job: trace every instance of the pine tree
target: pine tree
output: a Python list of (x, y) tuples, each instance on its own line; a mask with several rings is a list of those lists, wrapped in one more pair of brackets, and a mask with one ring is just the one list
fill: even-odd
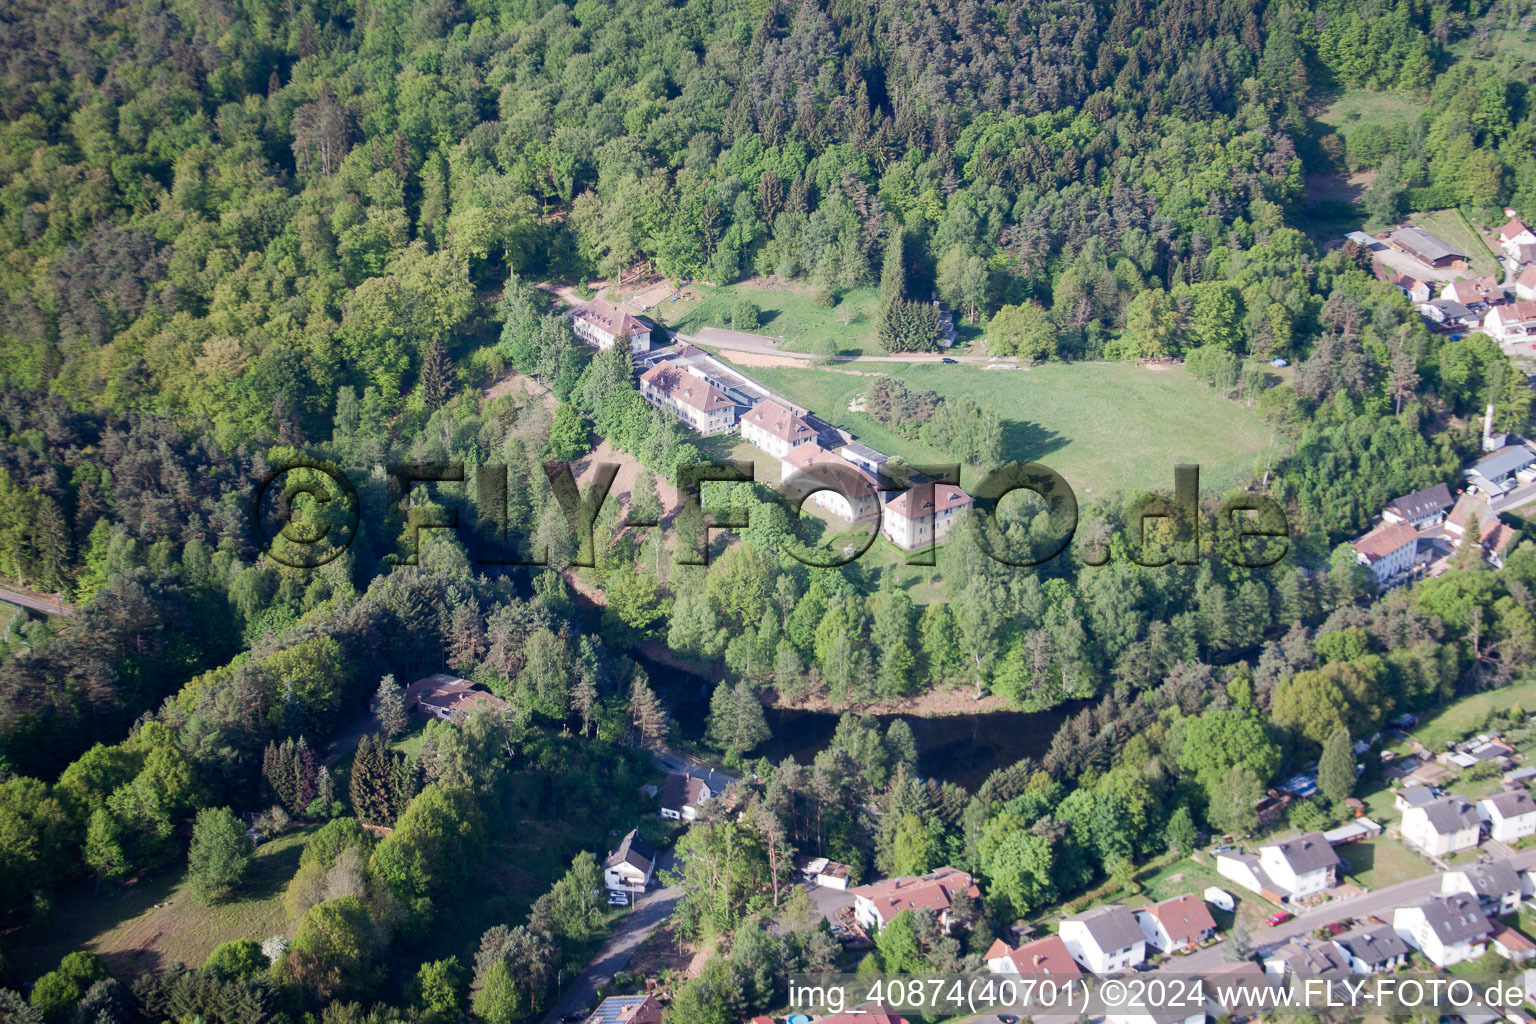
[(1355, 763), (1351, 738), (1344, 726), (1338, 726), (1329, 736), (1324, 744), (1318, 770), (1318, 787), (1324, 797), (1337, 806), (1347, 799), (1354, 788), (1356, 780)]
[(451, 393), (453, 382), (453, 372), (444, 340), (440, 336), (433, 338), (425, 354), (419, 380), (419, 385), (426, 403), (432, 407), (442, 406)]
[(590, 671), (578, 669), (576, 681), (571, 690), (570, 697), (571, 708), (577, 713), (581, 720), (581, 735), (586, 736), (590, 734), (595, 717), (598, 693)]
[(389, 825), (394, 821), (394, 806), (391, 783), (391, 755), (383, 734), (373, 733), (365, 737), (359, 745), (352, 765), (349, 792), (354, 811), (359, 819), (370, 824)]
[(393, 674), (386, 674), (381, 680), (375, 696), (374, 713), (380, 729), (390, 738), (396, 737), (405, 731), (408, 721), (402, 688), (397, 685)]
[(631, 687), (629, 707), (631, 717), (640, 732), (642, 744), (653, 740), (664, 744), (667, 731), (667, 719), (665, 710), (652, 689), (648, 686), (648, 676), (641, 669), (636, 675)]

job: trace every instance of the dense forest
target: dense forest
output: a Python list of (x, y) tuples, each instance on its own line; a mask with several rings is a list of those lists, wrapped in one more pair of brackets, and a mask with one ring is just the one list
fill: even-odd
[[(1309, 232), (1308, 174), (1374, 171), (1359, 212), (1384, 221), (1428, 207), (1536, 214), (1536, 99), (1524, 74), (1479, 46), (1533, 14), (1529, 3), (1474, 0), (1077, 0), (1048, 4), (731, 0), (679, 2), (15, 2), (0, 14), (0, 577), (78, 605), (71, 618), (14, 620), (0, 642), (0, 951), (49, 923), (54, 901), (180, 862), (210, 902), (241, 891), (247, 810), (269, 831), (311, 830), (284, 896), (292, 928), (135, 981), (78, 952), (39, 979), (1, 965), (3, 1021), (532, 1020), (607, 932), (590, 859), (629, 818), (604, 795), (635, 792), (648, 770), (634, 743), (662, 740), (670, 722), (637, 656), (650, 643), (718, 678), (705, 731), (672, 739), (744, 764), (767, 737), (761, 703), (819, 698), (840, 709), (946, 689), (998, 694), (1027, 711), (1081, 702), (1044, 759), (1001, 771), (974, 793), (918, 776), (911, 736), (851, 713), (812, 764), (758, 762), (743, 816), (709, 816), (678, 842), (681, 934), (725, 947), (668, 1009), (676, 1024), (720, 1024), (772, 1007), (782, 970), (831, 965), (836, 947), (787, 882), (792, 851), (831, 855), (869, 873), (960, 865), (983, 879), (969, 946), (918, 919), (875, 952), (889, 970), (972, 963), (998, 925), (1052, 906), (1213, 829), (1242, 831), (1266, 782), (1405, 712), (1510, 682), (1536, 658), (1536, 545), (1522, 544), (1497, 574), (1475, 560), (1383, 598), (1342, 542), (1397, 494), (1457, 478), (1491, 401), (1501, 430), (1529, 430), (1533, 395), (1525, 376), (1488, 337), (1435, 335), (1357, 247), (1328, 248)], [(1153, 569), (1130, 556), (1139, 494), (1095, 495), (1068, 554), (1033, 572), (1002, 565), (987, 552), (1045, 544), (1051, 525), (1028, 504), (964, 519), (939, 555), (937, 596), (917, 603), (889, 570), (803, 565), (789, 518), (752, 484), (714, 487), (711, 513), (748, 524), (723, 535), (686, 507), (655, 531), (678, 468), (719, 454), (641, 399), (623, 347), (593, 355), (540, 286), (653, 275), (726, 284), (773, 275), (829, 296), (877, 285), (880, 341), (892, 352), (933, 347), (932, 293), (987, 333), (992, 353), (1068, 361), (1168, 356), (1273, 424), (1279, 453), (1248, 484), (1285, 507), (1293, 532), (1279, 566), (1248, 572), (1217, 557), (1216, 494), (1201, 509), (1202, 558)], [(343, 556), (315, 571), (266, 558), (246, 509), (255, 480), (300, 456), (335, 461), (374, 511)], [(448, 919), (449, 880), (505, 850), (508, 809), (561, 807), (586, 824), (552, 848), (566, 866), (517, 883), (538, 896), (452, 953), (422, 962), (410, 947)], [(343, 765), (320, 755), (371, 709), (388, 737), (400, 683), (448, 669), (484, 683), (510, 710), (428, 730), (416, 749), (367, 738)], [(887, 380), (873, 389), (879, 421), (950, 446), (978, 470), (1006, 461), (993, 410), (944, 401)], [(629, 497), (603, 506), (583, 570), (543, 461), (583, 456), (601, 439), (644, 466)], [(417, 516), (450, 509), (551, 555), (554, 568), (481, 573), (468, 539), (416, 538)], [(496, 515), (444, 484), (401, 504), (382, 466), (445, 460), (510, 467)], [(1329, 130), (1313, 118), (1329, 97), (1353, 88), (1409, 94), (1422, 112), (1405, 123)], [(1333, 795), (1296, 811), (1305, 825), (1338, 811)], [(1296, 365), (1283, 383), (1262, 371), (1277, 356)], [(531, 384), (485, 395), (510, 370)], [(713, 545), (707, 568), (673, 557)]]

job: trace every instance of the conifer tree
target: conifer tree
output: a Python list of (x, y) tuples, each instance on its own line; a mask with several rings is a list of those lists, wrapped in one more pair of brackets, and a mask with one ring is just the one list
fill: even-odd
[(425, 354), (419, 380), (419, 384), (423, 397), (428, 405), (435, 408), (442, 405), (452, 393), (453, 373), (444, 340), (440, 336), (433, 338)]
[(388, 737), (393, 738), (404, 732), (408, 724), (407, 713), (402, 688), (398, 686), (392, 674), (386, 674), (381, 680), (375, 696), (374, 705), (374, 714), (380, 728)]

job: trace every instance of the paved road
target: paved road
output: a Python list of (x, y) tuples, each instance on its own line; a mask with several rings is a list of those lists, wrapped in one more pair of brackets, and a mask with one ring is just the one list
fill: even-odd
[(0, 586), (0, 599), (47, 615), (72, 616), (77, 611), (74, 606), (64, 604), (57, 596), (39, 595), (17, 590), (4, 586)]
[[(669, 917), (682, 893), (679, 887), (670, 887), (649, 892), (642, 896), (635, 908), (620, 921), (613, 934), (601, 948), (593, 960), (556, 1002), (542, 1024), (556, 1024), (562, 1015), (587, 1012), (595, 1005), (599, 986), (607, 982), (627, 965), (635, 951), (651, 932)], [(658, 869), (671, 866), (669, 852)]]
[[(1304, 912), (1284, 924), (1253, 933), (1249, 941), (1256, 952), (1267, 952), (1296, 936), (1307, 934), (1325, 924), (1351, 918), (1361, 918), (1374, 914), (1391, 924), (1391, 910), (1440, 891), (1440, 875), (1437, 873), (1379, 889), (1351, 899), (1331, 902)], [(1226, 960), (1226, 941), (1185, 956), (1166, 961), (1163, 967), (1171, 973), (1199, 973), (1222, 965)], [(1506, 861), (1518, 870), (1536, 867), (1536, 849), (1528, 849), (1509, 856), (1493, 858)], [(1257, 899), (1255, 895), (1239, 889), (1244, 898)]]

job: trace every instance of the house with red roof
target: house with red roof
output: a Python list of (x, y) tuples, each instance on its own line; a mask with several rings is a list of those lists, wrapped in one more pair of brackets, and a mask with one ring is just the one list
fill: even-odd
[(995, 941), (985, 954), (984, 959), (991, 973), (1030, 976), (1049, 975), (1058, 979), (1068, 979), (1083, 975), (1083, 970), (1073, 958), (1064, 941), (1058, 936), (1052, 935), (1031, 941), (1015, 948), (1000, 939)]
[(1414, 564), (1417, 550), (1418, 530), (1405, 523), (1384, 523), (1351, 543), (1359, 563), (1370, 568), (1382, 587), (1410, 571)]
[(615, 305), (598, 298), (571, 309), (573, 332), (585, 343), (601, 350), (610, 349), (619, 338), (627, 336), (630, 350), (636, 354), (649, 350), (651, 329), (648, 325)]
[(854, 915), (857, 921), (872, 935), (902, 912), (926, 909), (936, 914), (943, 929), (947, 932), (950, 927), (950, 907), (962, 895), (979, 900), (980, 891), (970, 874), (951, 867), (943, 867), (922, 876), (900, 876), (857, 887), (848, 891), (855, 897)]
[(798, 413), (777, 401), (770, 399), (758, 403), (740, 419), (742, 438), (777, 458), (782, 459), (798, 446), (817, 442), (817, 432)]
[(1536, 246), (1536, 233), (1511, 212), (1508, 221), (1498, 231), (1500, 245), (1511, 258), (1521, 260), (1523, 246)]
[(795, 503), (808, 496), (811, 503), (850, 523), (856, 523), (881, 517), (881, 506), (877, 480), (868, 471), (812, 442), (796, 446), (780, 459), (781, 482), (788, 497)]
[(943, 483), (917, 484), (886, 503), (882, 523), (882, 532), (895, 544), (904, 550), (911, 551), (942, 541), (963, 509), (974, 508), (974, 499), (957, 486)]
[(1165, 954), (1205, 942), (1215, 934), (1216, 923), (1204, 901), (1191, 894), (1185, 894), (1135, 911), (1137, 921), (1149, 947)]
[(663, 361), (640, 375), (639, 392), (653, 406), (669, 410), (684, 424), (702, 435), (708, 436), (730, 430), (736, 423), (737, 403), (688, 367), (681, 368)]

